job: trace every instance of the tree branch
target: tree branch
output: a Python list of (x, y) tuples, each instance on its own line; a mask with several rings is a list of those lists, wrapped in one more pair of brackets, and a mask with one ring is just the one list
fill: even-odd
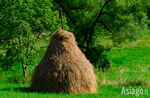
[(102, 12), (101, 15), (104, 15), (102, 14), (110, 15), (106, 12)]
[(54, 0), (55, 2), (59, 4), (66, 14), (72, 23), (75, 25), (76, 22), (71, 18), (68, 11), (63, 7), (61, 3), (56, 0)]
[(102, 8), (101, 2), (98, 2), (98, 0), (97, 1)]
[(95, 27), (97, 22), (98, 22), (99, 19), (102, 14), (106, 14), (106, 12), (102, 12), (104, 8), (108, 3), (110, 0), (107, 1), (105, 0), (106, 1), (104, 5), (102, 7), (97, 18), (96, 19), (93, 24), (93, 27)]
[(99, 17), (100, 19), (101, 15), (106, 14), (106, 12), (102, 12), (104, 8), (108, 3), (109, 2), (111, 1), (109, 0), (105, 0), (105, 2), (100, 11), (96, 19), (93, 23), (93, 25), (90, 32), (89, 39), (87, 45), (88, 46), (91, 41), (94, 31), (94, 29), (96, 25), (99, 20)]
[(111, 33), (113, 33), (111, 31), (106, 25), (103, 21), (97, 21), (100, 23)]

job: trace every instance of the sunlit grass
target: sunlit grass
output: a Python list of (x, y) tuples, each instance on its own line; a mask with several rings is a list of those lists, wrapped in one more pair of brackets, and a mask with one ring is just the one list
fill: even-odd
[(146, 86), (150, 87), (150, 54), (149, 49), (150, 51), (150, 46), (140, 46), (131, 48), (128, 47), (120, 49), (113, 49), (108, 52), (106, 52), (107, 55), (110, 60), (112, 68), (103, 73), (101, 72), (97, 72), (98, 80), (99, 85), (113, 85), (120, 86), (118, 85), (127, 86)]
[[(29, 87), (31, 86), (28, 84), (21, 84), (17, 83), (19, 84), (11, 83), (0, 83), (0, 97), (3, 98), (128, 98), (126, 97), (131, 98), (135, 97), (135, 95), (129, 94), (131, 95), (127, 95), (121, 94), (122, 90), (122, 88), (125, 86), (106, 85), (100, 86), (98, 88), (98, 92), (95, 94), (80, 94), (74, 95), (63, 93), (65, 94), (61, 93), (50, 93), (38, 92), (34, 92), (30, 91)], [(137, 88), (145, 90), (146, 88), (149, 92), (150, 88), (146, 87), (141, 87), (135, 86), (131, 88), (137, 89)], [(141, 95), (138, 96), (144, 98), (149, 98), (149, 95), (145, 94)]]

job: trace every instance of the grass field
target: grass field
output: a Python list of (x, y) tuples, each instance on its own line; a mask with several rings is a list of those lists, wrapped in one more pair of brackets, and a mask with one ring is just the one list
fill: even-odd
[[(68, 98), (72, 97), (74, 98), (78, 97), (97, 98), (137, 98), (150, 98), (150, 46), (150, 34), (142, 39), (135, 42), (131, 44), (126, 44), (120, 48), (115, 47), (110, 50), (110, 51), (106, 52), (112, 65), (112, 67), (105, 72), (104, 73), (100, 71), (96, 70), (95, 71), (96, 74), (98, 78), (97, 80), (98, 84), (98, 93), (96, 94), (84, 94), (86, 95), (80, 94), (77, 95), (63, 94), (46, 93), (42, 92), (31, 92), (29, 88), (30, 86), (30, 78), (32, 75), (32, 71), (34, 68), (33, 66), (29, 66), (28, 71), (28, 76), (27, 78), (23, 78), (21, 67), (19, 64), (15, 66), (14, 66), (13, 70), (9, 71), (0, 71), (0, 98), (22, 98), (20, 97), (29, 98), (33, 97), (36, 98)], [(132, 91), (125, 95), (124, 92), (122, 95), (123, 88), (128, 89)]]
[[(149, 95), (146, 95), (149, 93), (145, 93), (145, 89), (148, 90), (150, 90), (148, 87), (138, 87), (136, 86), (131, 88), (138, 89), (143, 89), (143, 94), (138, 93), (136, 94), (131, 95), (133, 94), (126, 95), (124, 94), (125, 93), (121, 94), (123, 86), (119, 86), (117, 87), (113, 85), (109, 85), (99, 86), (98, 91), (98, 93), (96, 94), (83, 94), (85, 95), (81, 94), (74, 95), (66, 94), (58, 94), (52, 93), (36, 92), (30, 92), (29, 88), (29, 84), (22, 84), (6, 83), (1, 83), (0, 90), (0, 97), (3, 98), (69, 98), (71, 97), (76, 98), (80, 97), (81, 98), (128, 98), (126, 97), (131, 98), (137, 97), (142, 98), (149, 98)], [(124, 88), (128, 88), (130, 87), (126, 87)]]

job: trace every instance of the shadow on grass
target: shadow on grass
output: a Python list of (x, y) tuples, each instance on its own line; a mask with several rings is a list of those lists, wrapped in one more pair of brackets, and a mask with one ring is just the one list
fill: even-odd
[(49, 92), (39, 91), (35, 91), (31, 89), (28, 87), (19, 87), (17, 88), (5, 88), (0, 90), (3, 91), (11, 91), (18, 92), (31, 93), (47, 93)]
[[(31, 87), (17, 87), (15, 88), (11, 87), (7, 87), (9, 88), (0, 89), (0, 91), (8, 91), (12, 92), (10, 91), (17, 92), (30, 93), (34, 93), (47, 94), (52, 94), (56, 95), (54, 94), (59, 95), (63, 95), (61, 94), (65, 95), (69, 93), (64, 92), (58, 92), (60, 93), (56, 92), (48, 92), (44, 91), (40, 90), (42, 91), (36, 91), (29, 88)], [(81, 96), (84, 94), (76, 94), (76, 96)], [(68, 95), (72, 96), (72, 94), (70, 94)]]
[(52, 94), (60, 96), (64, 95), (65, 97), (65, 95), (70, 96), (79, 97), (84, 96), (88, 96), (86, 97), (91, 96), (99, 96), (104, 95), (102, 93), (92, 94), (94, 93), (84, 94), (76, 94), (74, 95), (66, 93), (61, 92), (59, 93), (50, 92), (40, 91), (36, 91), (29, 88), (31, 87), (15, 87), (17, 88), (13, 87), (15, 88), (11, 87), (6, 87), (8, 88), (0, 89), (2, 91), (15, 92), (29, 93), (33, 93), (46, 94)]
[(101, 94), (78, 94), (74, 95), (66, 93), (61, 92), (59, 93), (50, 92), (40, 91), (36, 91), (32, 90), (28, 87), (20, 87), (16, 88), (8, 88), (0, 89), (1, 91), (14, 92), (21, 93), (19, 92), (24, 93), (28, 93), (26, 94), (31, 93), (33, 93), (38, 94), (36, 93), (44, 95), (42, 94), (48, 94), (52, 96), (59, 96), (57, 97), (61, 96), (65, 96), (76, 97), (80, 97), (85, 96), (83, 97), (87, 96), (85, 97), (94, 96), (98, 96), (96, 97), (103, 95)]
[(27, 92), (25, 93), (32, 92), (36, 92), (32, 90), (28, 87), (19, 87), (17, 88), (12, 89), (17, 92)]

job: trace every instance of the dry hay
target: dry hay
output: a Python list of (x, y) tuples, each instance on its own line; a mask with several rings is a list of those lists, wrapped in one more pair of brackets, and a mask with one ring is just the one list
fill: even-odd
[(78, 47), (76, 42), (75, 39), (74, 35), (70, 32), (63, 30), (60, 29), (56, 32), (55, 32), (51, 38), (51, 41), (42, 59), (35, 69), (34, 73), (32, 77), (31, 88), (33, 90), (40, 91), (42, 90), (48, 92), (52, 92), (56, 93), (65, 92), (72, 94), (76, 94), (81, 93), (85, 94), (88, 93), (96, 93), (97, 91), (97, 87), (96, 76), (94, 73), (94, 69), (91, 63), (87, 60), (85, 56)]

